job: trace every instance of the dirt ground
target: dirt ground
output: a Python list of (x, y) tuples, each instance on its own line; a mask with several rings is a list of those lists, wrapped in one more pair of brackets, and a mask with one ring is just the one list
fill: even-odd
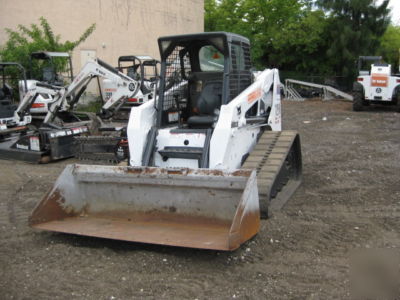
[(27, 216), (66, 165), (76, 161), (72, 159), (46, 165), (34, 165), (22, 162), (0, 161), (0, 299), (128, 299), (132, 298), (217, 299), (241, 298), (246, 299), (348, 299), (350, 290), (349, 256), (356, 249), (400, 248), (400, 115), (387, 107), (356, 113), (351, 110), (351, 103), (342, 101), (307, 101), (301, 103), (283, 102), (284, 129), (297, 129), (301, 135), (303, 158), (303, 184), (280, 213), (275, 214), (271, 219), (262, 221), (261, 231), (256, 237), (232, 253), (165, 247), (36, 231), (27, 226)]

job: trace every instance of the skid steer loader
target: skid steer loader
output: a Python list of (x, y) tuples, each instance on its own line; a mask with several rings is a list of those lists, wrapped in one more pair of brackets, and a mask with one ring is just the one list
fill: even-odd
[[(371, 104), (376, 104), (391, 105), (395, 106), (397, 111), (400, 112), (400, 76), (396, 76), (392, 75), (392, 69), (390, 64), (382, 63), (380, 62), (383, 57), (377, 56), (360, 56), (358, 62), (358, 69), (359, 75), (353, 85), (353, 91), (354, 95), (353, 102), (353, 111), (362, 111), (367, 106)], [(363, 68), (364, 63), (369, 61), (374, 62), (369, 66), (370, 70)]]
[(130, 167), (114, 166), (70, 165), (66, 167), (52, 188), (33, 211), (28, 224), (34, 228), (67, 233), (147, 243), (218, 250), (233, 250), (258, 233), (260, 226), (260, 211), (264, 216), (269, 208), (278, 209), (285, 203), (300, 184), (301, 176), (301, 155), (299, 135), (292, 131), (281, 131), (281, 112), (279, 72), (275, 69), (266, 69), (254, 78), (251, 69), (249, 40), (236, 34), (219, 32), (162, 37), (158, 39), (161, 57), (161, 73), (159, 97), (132, 109), (128, 126)]

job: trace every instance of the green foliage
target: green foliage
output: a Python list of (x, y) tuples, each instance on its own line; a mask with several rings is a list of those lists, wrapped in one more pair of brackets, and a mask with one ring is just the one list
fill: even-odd
[(79, 112), (88, 112), (97, 113), (102, 110), (101, 109), (103, 105), (101, 98), (99, 96), (99, 98), (86, 104), (78, 104), (75, 110)]
[[(95, 24), (93, 24), (88, 28), (84, 32), (76, 41), (69, 41), (61, 42), (61, 36), (55, 34), (47, 20), (43, 17), (39, 17), (39, 24), (32, 24), (29, 26), (18, 25), (17, 30), (14, 30), (7, 28), (5, 30), (8, 36), (8, 39), (4, 46), (0, 49), (0, 61), (18, 62), (27, 69), (29, 69), (29, 63), (30, 53), (42, 50), (49, 51), (70, 52), (77, 46), (88, 38), (95, 29)], [(65, 60), (63, 65), (59, 67), (65, 67)]]
[(378, 54), (383, 56), (384, 60), (392, 65), (393, 69), (397, 71), (399, 66), (400, 42), (400, 26), (389, 25), (385, 33), (381, 39), (381, 44), (379, 49)]
[(389, 15), (390, 10), (388, 8), (389, 0), (384, 0), (380, 5), (376, 5), (376, 1), (372, 0), (319, 0), (319, 5), (329, 13), (328, 21), (330, 24), (327, 29), (329, 33), (328, 38), (330, 41), (326, 54), (328, 61), (330, 64), (333, 72), (350, 78), (355, 76), (355, 62), (360, 55), (375, 55), (378, 50), (381, 38), (390, 22)]
[[(288, 70), (317, 75), (334, 75), (350, 77), (355, 73), (355, 62), (359, 55), (372, 55), (377, 54), (381, 40), (389, 23), (389, 13), (388, 4), (389, 0), (385, 0), (379, 5), (373, 0), (227, 0), (205, 0), (205, 31), (229, 31), (244, 35), (249, 38), (252, 44), (252, 56), (256, 67), (275, 66), (283, 70)], [(394, 36), (393, 32), (387, 32), (385, 51), (395, 54), (389, 45)], [(385, 37), (381, 43), (385, 44)]]
[(282, 66), (287, 70), (291, 70), (311, 74), (323, 74), (329, 72), (326, 65), (324, 52), (325, 52), (328, 44), (327, 33), (327, 28), (329, 24), (325, 17), (325, 13), (320, 10), (312, 11), (305, 11), (302, 17), (284, 27), (281, 31), (277, 32), (276, 37), (273, 41), (273, 50), (270, 55), (272, 61), (276, 61), (278, 66)]
[(205, 0), (205, 31), (229, 31), (244, 35), (249, 38), (252, 44), (252, 55), (256, 65), (276, 64), (268, 54), (274, 50), (274, 41), (284, 27), (298, 20), (304, 14), (303, 10), (309, 2), (298, 0), (223, 0), (219, 1), (213, 0)]

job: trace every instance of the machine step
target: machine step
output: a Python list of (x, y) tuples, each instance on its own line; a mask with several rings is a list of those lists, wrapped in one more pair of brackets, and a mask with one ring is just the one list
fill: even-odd
[(195, 159), (200, 159), (202, 155), (203, 151), (203, 147), (172, 147), (168, 146), (163, 149), (158, 151), (163, 157), (172, 158)]

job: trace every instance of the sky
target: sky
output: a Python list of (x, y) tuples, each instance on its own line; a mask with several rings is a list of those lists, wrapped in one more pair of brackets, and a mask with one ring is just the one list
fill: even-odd
[(390, 6), (392, 9), (392, 22), (397, 25), (400, 25), (400, 0), (390, 0), (389, 8)]

